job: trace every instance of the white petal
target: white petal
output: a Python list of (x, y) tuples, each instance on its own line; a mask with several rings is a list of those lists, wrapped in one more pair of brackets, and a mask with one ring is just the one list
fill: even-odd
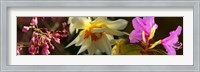
[(72, 17), (71, 20), (71, 24), (74, 24), (75, 28), (80, 29), (82, 29), (86, 26), (84, 25), (90, 24), (90, 20), (85, 17)]
[(111, 44), (112, 45), (114, 45), (115, 41), (114, 37), (112, 35), (106, 34), (107, 37)]
[(76, 33), (78, 33), (78, 31), (80, 30), (76, 29)]
[(112, 49), (112, 55), (117, 55), (119, 53), (118, 50), (117, 46), (115, 45)]
[(84, 41), (82, 45), (77, 54), (78, 54), (84, 51), (90, 47), (91, 47), (91, 43), (92, 43), (91, 37), (87, 37), (89, 38), (84, 39)]
[(70, 24), (69, 29), (71, 35), (75, 30), (75, 28), (73, 24)]
[(65, 48), (67, 48), (76, 43), (79, 39), (78, 35), (72, 42), (68, 44)]
[(95, 47), (99, 49), (101, 50), (99, 51), (106, 52), (109, 56), (111, 53), (111, 45), (106, 35), (104, 33), (102, 37), (103, 38), (101, 38), (95, 42)]
[(69, 17), (68, 20), (68, 24), (71, 24), (71, 19), (74, 17)]
[(99, 33), (105, 31), (105, 28), (92, 28), (91, 31), (93, 33)]
[(88, 54), (91, 55), (93, 55), (96, 51), (96, 49), (93, 43), (91, 45), (87, 50), (88, 50)]
[(82, 30), (79, 35), (70, 43), (64, 48), (67, 48), (71, 46), (71, 45), (76, 44), (76, 43), (81, 41), (83, 39), (79, 39), (82, 37), (79, 36), (84, 36), (84, 34)]
[(107, 26), (105, 30), (105, 31), (107, 34), (120, 36), (124, 35), (124, 33), (120, 31), (108, 28)]
[(125, 29), (128, 24), (128, 21), (127, 21), (123, 19), (119, 19), (115, 21), (108, 21), (106, 25), (108, 28), (117, 30), (121, 30)]
[(93, 22), (93, 24), (106, 24), (104, 23), (108, 20), (107, 19), (106, 17), (97, 17)]
[(79, 41), (76, 42), (75, 46), (79, 46), (83, 44), (84, 40), (85, 32), (83, 31), (81, 31), (79, 37)]

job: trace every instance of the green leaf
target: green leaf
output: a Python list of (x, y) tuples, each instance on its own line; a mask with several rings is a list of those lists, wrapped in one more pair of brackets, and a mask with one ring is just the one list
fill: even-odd
[(126, 44), (125, 46), (124, 44), (123, 51), (125, 55), (141, 55), (140, 51), (142, 51), (142, 47), (137, 44)]
[(167, 52), (164, 51), (160, 49), (149, 49), (148, 52), (150, 55), (168, 55)]

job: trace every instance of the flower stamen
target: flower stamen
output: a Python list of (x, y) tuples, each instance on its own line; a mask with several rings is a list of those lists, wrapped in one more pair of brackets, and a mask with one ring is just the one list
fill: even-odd
[(98, 26), (94, 24), (95, 25), (92, 25), (88, 26), (86, 30), (85, 29), (85, 34), (84, 39), (89, 38), (91, 35), (92, 41), (95, 41), (99, 39), (103, 36), (103, 32), (96, 33), (92, 33), (91, 29), (92, 30), (94, 28), (103, 28), (100, 26)]
[(174, 48), (177, 50), (181, 49), (183, 44), (179, 42), (178, 42), (174, 44), (173, 47)]

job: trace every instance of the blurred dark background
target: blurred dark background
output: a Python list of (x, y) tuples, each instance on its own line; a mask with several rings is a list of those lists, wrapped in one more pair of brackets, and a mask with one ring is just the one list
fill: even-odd
[[(155, 17), (155, 21), (158, 25), (158, 29), (157, 29), (153, 39), (155, 39), (152, 41), (156, 41), (165, 38), (169, 36), (169, 32), (176, 29), (179, 25), (183, 27), (183, 17)], [(50, 55), (76, 55), (80, 47), (72, 46), (68, 48), (64, 48), (67, 44), (71, 42), (77, 35), (78, 34), (74, 33), (65, 38), (61, 38), (60, 40), (61, 44), (56, 44), (53, 40), (52, 43), (55, 47), (55, 50), (50, 50)], [(68, 21), (68, 17), (38, 17), (38, 27), (41, 28), (48, 28), (48, 30), (62, 30), (62, 23), (65, 22), (67, 23)], [(33, 30), (31, 30), (26, 33), (22, 32), (23, 25), (24, 26), (29, 26), (31, 21), (32, 17), (17, 17), (17, 42), (19, 43), (23, 42), (22, 43), (28, 46), (32, 35)], [(128, 25), (123, 31), (130, 33), (133, 29), (132, 24), (132, 19), (135, 17), (109, 17), (107, 18), (111, 20), (124, 19), (128, 21)], [(29, 55), (28, 51), (28, 47), (24, 47), (21, 53), (23, 55)], [(179, 37), (179, 42), (183, 43), (183, 30), (181, 34)], [(178, 50), (177, 51), (177, 55), (183, 55), (183, 48)], [(154, 48), (156, 49), (160, 49), (165, 51), (165, 50), (162, 45), (159, 45)], [(126, 37), (127, 39), (129, 38), (127, 37)]]

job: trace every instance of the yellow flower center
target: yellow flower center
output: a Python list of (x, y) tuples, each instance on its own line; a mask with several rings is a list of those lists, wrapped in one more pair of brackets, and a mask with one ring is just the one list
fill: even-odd
[(97, 33), (93, 33), (90, 31), (94, 28), (102, 28), (102, 26), (97, 24), (89, 24), (85, 29), (85, 34), (84, 39), (85, 39), (91, 36), (92, 41), (95, 41), (101, 38), (103, 34), (103, 32)]

